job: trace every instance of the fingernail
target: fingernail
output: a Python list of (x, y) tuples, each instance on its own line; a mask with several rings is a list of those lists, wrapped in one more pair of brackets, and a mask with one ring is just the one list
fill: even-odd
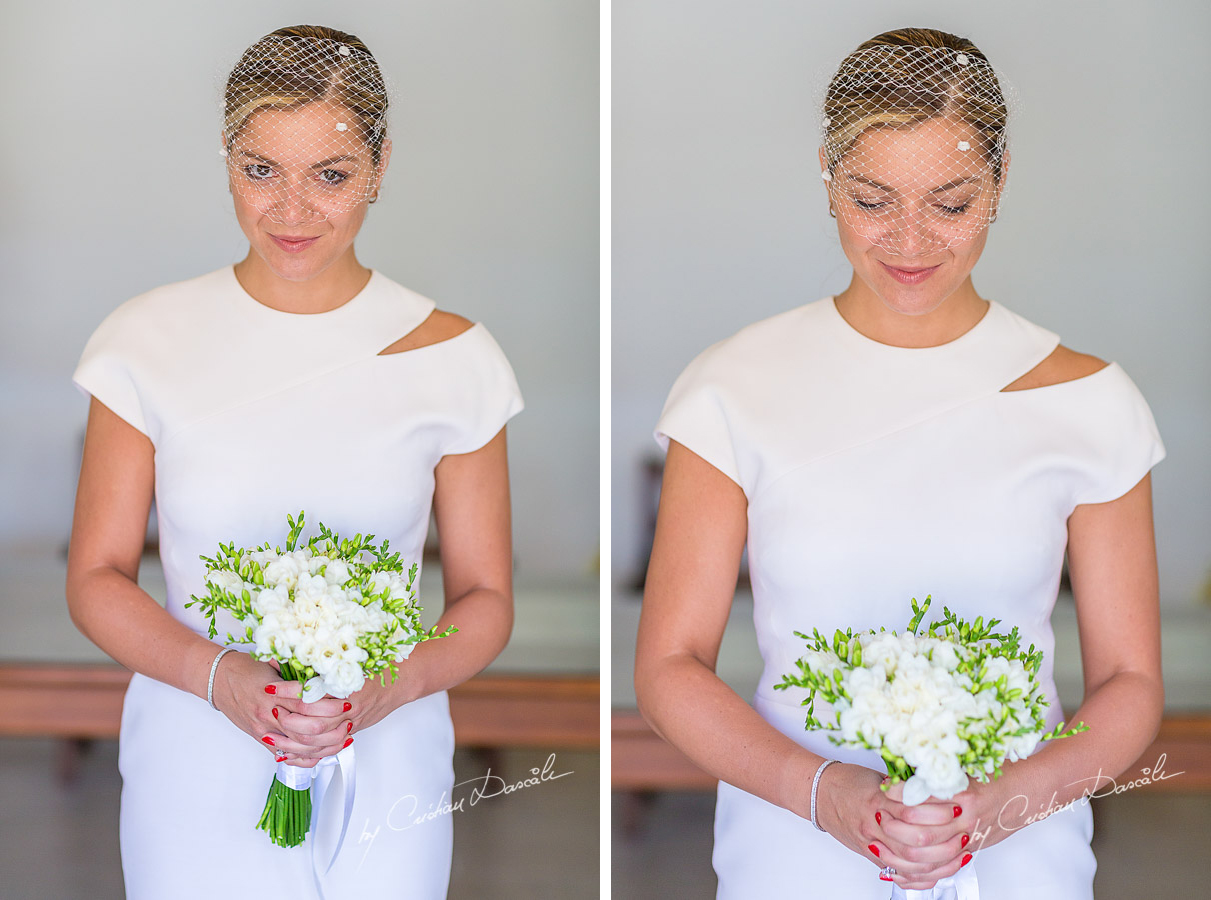
[(352, 709), (352, 705), (350, 702), (346, 701), (343, 706), (343, 711), (346, 712), (350, 711)]
[(953, 808), (953, 817), (958, 817), (962, 814), (962, 810), (961, 806), (955, 805)]
[(961, 849), (966, 847), (970, 840), (970, 836), (967, 834), (963, 834), (961, 840)]
[(272, 710), (272, 715), (273, 715), (275, 719), (279, 716), (278, 710), (275, 706)]
[(880, 880), (891, 882), (893, 877), (889, 876), (881, 875), (879, 876)]
[(282, 762), (286, 760), (288, 758), (284, 755), (280, 756), (275, 756), (275, 761), (278, 762)]
[(878, 811), (875, 813), (875, 817), (876, 823), (881, 825), (881, 812)]
[(347, 723), (346, 728), (347, 734), (351, 732), (353, 726), (351, 721)]
[(961, 867), (967, 865), (973, 857), (970, 853), (965, 855), (961, 861)]
[(871, 853), (877, 857), (881, 856), (880, 855), (879, 851), (876, 845), (875, 846), (873, 843), (868, 845), (868, 849)]
[(346, 748), (353, 743), (353, 739), (350, 737), (351, 738), (347, 738), (343, 745), (342, 749)]
[(270, 736), (266, 736), (262, 738), (263, 742), (271, 746), (275, 746), (275, 740)]
[(268, 694), (276, 694), (276, 685), (271, 684), (264, 687), (264, 691)]

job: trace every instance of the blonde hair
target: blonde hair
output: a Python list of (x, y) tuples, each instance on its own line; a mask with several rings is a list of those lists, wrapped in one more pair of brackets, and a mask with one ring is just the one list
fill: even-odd
[[(972, 127), (981, 136), (982, 150), (991, 167), (994, 178), (999, 184), (1005, 147), (1008, 112), (1003, 91), (985, 55), (968, 39), (934, 29), (905, 28), (884, 32), (864, 42), (844, 59), (829, 84), (823, 106), (827, 166), (829, 173), (865, 131), (878, 127), (905, 127), (942, 116), (957, 119)], [(878, 48), (920, 48), (939, 51), (933, 54), (877, 53)], [(959, 69), (949, 63), (960, 53), (980, 64)]]
[[(224, 132), (227, 150), (254, 113), (263, 109), (288, 109), (321, 100), (330, 100), (345, 106), (354, 117), (363, 140), (370, 147), (374, 165), (379, 165), (384, 137), (388, 97), (378, 64), (364, 43), (356, 36), (323, 26), (301, 25), (278, 29), (263, 37), (246, 50), (227, 79), (224, 94)], [(343, 46), (350, 50), (325, 52)]]

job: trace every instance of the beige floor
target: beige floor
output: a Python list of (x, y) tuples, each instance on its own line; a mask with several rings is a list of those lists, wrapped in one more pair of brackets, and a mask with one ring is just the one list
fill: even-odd
[[(76, 782), (65, 787), (56, 776), (59, 744), (43, 739), (2, 739), (0, 747), (0, 896), (4, 900), (121, 900), (123, 892), (118, 850), (117, 819), (120, 784), (116, 742), (96, 742), (84, 757)], [(585, 900), (599, 896), (598, 803), (599, 765), (597, 753), (557, 751), (558, 771), (571, 771), (569, 776), (505, 796), (487, 798), (455, 815), (455, 858), (449, 897), (453, 900), (522, 900)], [(549, 752), (517, 750), (502, 753), (491, 769), (508, 780), (521, 780), (533, 766), (541, 767)], [(457, 780), (484, 775), (486, 760), (475, 754), (460, 751), (455, 758)]]
[[(1211, 888), (1206, 869), (1211, 843), (1211, 798), (1206, 795), (1166, 795), (1129, 792), (1117, 797), (1094, 800), (1095, 820), (1094, 850), (1099, 862), (1094, 888), (1097, 900), (1184, 900), (1211, 896)], [(634, 803), (616, 794), (613, 799), (613, 897), (640, 900), (674, 897), (680, 900), (707, 900), (714, 897), (715, 879), (710, 865), (714, 795), (699, 793), (661, 793)], [(622, 825), (639, 808), (638, 829), (628, 834)]]

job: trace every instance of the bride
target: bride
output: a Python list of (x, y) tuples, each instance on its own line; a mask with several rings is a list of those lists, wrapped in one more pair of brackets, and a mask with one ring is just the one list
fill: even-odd
[[(505, 422), (522, 407), (511, 367), (488, 332), (359, 263), (353, 245), (392, 157), (385, 126), (387, 98), (376, 60), (358, 37), (316, 25), (280, 29), (250, 46), (227, 79), (222, 144), (237, 219), (250, 245), (243, 261), (200, 277), (158, 288), (124, 303), (101, 324), (87, 345), (73, 379), (92, 396), (68, 564), (67, 596), (73, 620), (90, 639), (134, 672), (125, 701), (120, 732), (121, 844), (126, 894), (132, 900), (208, 900), (225, 895), (350, 898), (385, 894), (445, 898), (453, 849), (451, 816), (416, 817), (450, 799), (454, 737), (445, 690), (481, 671), (504, 647), (512, 626), (511, 549)], [(220, 542), (246, 547), (285, 543), (286, 516), (299, 511), (343, 534), (369, 533), (419, 564), (432, 508), (440, 537), (445, 606), (437, 625), (458, 627), (455, 636), (417, 646), (388, 687), (373, 681), (347, 699), (301, 703), (299, 687), (266, 663), (209, 641), (203, 614), (183, 606), (205, 587), (201, 554), (213, 555)], [(278, 760), (306, 769), (339, 753), (357, 772), (342, 785), (353, 808), (344, 811), (334, 786), (314, 833), (299, 848), (277, 848), (256, 826)], [(136, 582), (154, 494), (168, 606), (162, 609)]]
[[(1092, 817), (1081, 792), (1097, 774), (1118, 775), (1138, 758), (1156, 733), (1162, 710), (1157, 581), (1149, 471), (1164, 455), (1148, 406), (1121, 367), (1059, 345), (1059, 337), (978, 294), (972, 279), (1008, 178), (1007, 108), (999, 81), (981, 51), (967, 39), (928, 29), (902, 29), (875, 36), (846, 57), (830, 83), (822, 115), (821, 177), (853, 277), (844, 292), (749, 326), (696, 357), (674, 385), (656, 430), (668, 456), (638, 639), (635, 684), (640, 709), (655, 730), (719, 780), (713, 859), (720, 898), (887, 897), (889, 886), (974, 897), (1055, 900), (1093, 897)], [(1046, 653), (1039, 675), (1049, 700), (1048, 729), (1064, 718), (1054, 689), (1051, 620), (1066, 552), (1078, 616), (1086, 695), (1069, 719), (1089, 725), (1085, 733), (1043, 746), (990, 783), (974, 783), (951, 800), (904, 806), (900, 785), (881, 790), (883, 766), (875, 751), (834, 747), (821, 732), (806, 732), (799, 697), (772, 690), (804, 648), (792, 631), (904, 627), (910, 598), (928, 595), (966, 619), (999, 617)], [(763, 674), (751, 706), (713, 672), (743, 551), (747, 548)]]

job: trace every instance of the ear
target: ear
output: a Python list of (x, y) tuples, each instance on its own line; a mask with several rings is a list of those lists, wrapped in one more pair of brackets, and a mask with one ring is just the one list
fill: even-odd
[(997, 187), (996, 202), (996, 207), (994, 211), (994, 218), (999, 212), (999, 206), (1001, 198), (1006, 187), (1009, 175), (1010, 161), (1010, 154), (1007, 149), (1002, 157), (999, 183)]
[(380, 152), (379, 160), (376, 173), (377, 181), (376, 189), (380, 187), (391, 157), (392, 143), (389, 136), (384, 136)]
[[(821, 179), (825, 189), (825, 198), (829, 214), (834, 217), (836, 216), (833, 211), (831, 189), (831, 180)], [(822, 175), (828, 170), (827, 158), (823, 146), (818, 150), (818, 159), (820, 167), (820, 171)]]

